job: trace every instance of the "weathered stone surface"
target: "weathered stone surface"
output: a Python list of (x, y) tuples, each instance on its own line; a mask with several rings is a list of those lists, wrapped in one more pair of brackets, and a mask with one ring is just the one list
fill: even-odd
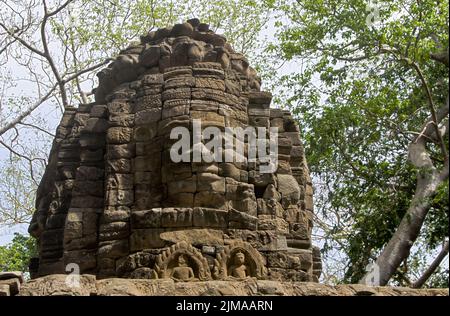
[(24, 281), (24, 277), (22, 272), (18, 271), (3, 271), (1, 272), (0, 273), (0, 280), (14, 279), (18, 279), (20, 283), (23, 283)]
[[(273, 94), (261, 90), (261, 80), (244, 55), (236, 53), (224, 37), (210, 30), (208, 25), (194, 18), (185, 23), (149, 32), (120, 52), (110, 65), (99, 72), (94, 103), (67, 108), (59, 126), (47, 168), (38, 191), (37, 210), (29, 229), (40, 242), (39, 263), (35, 270), (40, 275), (62, 272), (66, 262), (80, 262), (81, 273), (94, 273), (102, 277), (147, 278), (169, 276), (175, 269), (178, 281), (193, 281), (192, 276), (204, 280), (253, 276), (278, 280), (318, 280), (321, 272), (321, 257), (312, 251), (311, 234), (313, 223), (313, 190), (297, 123), (287, 110), (269, 108)], [(189, 289), (189, 293), (206, 294), (258, 293), (255, 280), (235, 289), (231, 286), (201, 285), (196, 289)], [(261, 146), (269, 144), (268, 127), (278, 127), (278, 165), (269, 173), (263, 172), (264, 154), (269, 151)], [(210, 161), (205, 149), (199, 162), (193, 160), (193, 141), (212, 146), (211, 132), (229, 132), (223, 137), (218, 137), (216, 161)], [(174, 147), (186, 133), (186, 145), (176, 152)], [(140, 289), (132, 283), (121, 283), (119, 287), (130, 286), (133, 294)], [(252, 129), (265, 139), (256, 142)], [(279, 291), (267, 285), (264, 292)], [(173, 155), (185, 153), (180, 162)], [(150, 253), (153, 260), (144, 259)], [(228, 264), (242, 262), (233, 267)], [(258, 150), (257, 158), (251, 155)], [(241, 254), (236, 253), (241, 244)]]
[(223, 233), (221, 230), (205, 229), (198, 229), (197, 228), (193, 229), (185, 230), (169, 231), (161, 233), (160, 238), (171, 243), (176, 243), (184, 241), (191, 244), (200, 246), (201, 245), (223, 245)]
[[(0, 287), (3, 286), (7, 286), (9, 294), (3, 296), (15, 295), (18, 293), (19, 293), (21, 283), (19, 279), (17, 278), (8, 278), (10, 279), (6, 279), (0, 280)], [(6, 290), (3, 291), (6, 292)]]
[(124, 256), (128, 254), (129, 249), (129, 245), (128, 240), (115, 240), (113, 241), (109, 241), (103, 242), (99, 244), (98, 255), (99, 257), (110, 258), (116, 258)]
[(280, 174), (278, 176), (277, 174), (278, 182), (278, 190), (281, 194), (283, 198), (291, 198), (295, 200), (299, 200), (300, 196), (300, 188), (297, 182), (294, 177), (290, 175)]
[(67, 275), (63, 274), (56, 274), (29, 281), (24, 284), (19, 294), (21, 296), (89, 296), (97, 292), (96, 285), (96, 278), (92, 275), (81, 275), (79, 279), (79, 287), (70, 286), (66, 283)]
[(227, 228), (228, 224), (228, 212), (224, 210), (213, 209), (207, 208), (201, 208), (197, 207), (193, 209), (193, 227), (200, 227), (223, 228)]
[(192, 208), (163, 208), (161, 214), (161, 227), (192, 227), (193, 223), (192, 216)]
[(158, 228), (150, 228), (148, 229), (132, 229), (130, 237), (130, 250), (133, 252), (143, 250), (143, 249), (160, 248), (165, 246), (165, 242), (160, 236), (165, 230)]
[(156, 228), (161, 227), (161, 223), (162, 209), (158, 208), (158, 209), (147, 210), (143, 211), (136, 211), (132, 212), (131, 217), (131, 222), (133, 227), (136, 228)]
[(229, 212), (229, 228), (234, 228), (247, 229), (256, 230), (256, 227), (258, 222), (258, 218), (236, 210), (232, 209)]
[(129, 223), (125, 222), (110, 222), (112, 223), (101, 224), (99, 227), (99, 237), (101, 241), (115, 240), (127, 238), (129, 235)]
[(157, 108), (151, 108), (153, 109), (149, 109), (137, 112), (135, 115), (135, 124), (138, 125), (143, 125), (153, 123), (158, 121), (161, 120), (162, 116), (162, 110)]
[(0, 297), (3, 296), (9, 296), (11, 295), (9, 285), (5, 284), (0, 284)]
[(81, 272), (82, 271), (95, 271), (97, 264), (97, 254), (95, 250), (82, 249), (80, 250), (70, 251), (65, 254), (64, 262), (66, 267), (70, 264), (77, 264)]
[(128, 221), (130, 218), (130, 212), (129, 208), (125, 207), (119, 207), (115, 209), (112, 208), (105, 210), (101, 217), (100, 221), (101, 225), (102, 223), (121, 222)]
[(358, 296), (362, 295), (383, 296), (449, 296), (449, 289), (420, 289), (381, 287), (372, 287), (361, 285), (340, 285), (336, 286), (305, 282), (281, 282), (266, 280), (256, 280), (252, 278), (240, 281), (214, 281), (179, 283), (171, 279), (158, 279), (154, 280), (142, 279), (138, 280), (113, 278), (101, 280), (97, 280), (91, 275), (80, 275), (80, 287), (68, 287), (65, 281), (68, 275), (60, 275), (56, 274), (32, 280), (24, 284), (18, 296), (88, 296), (92, 295), (101, 296), (201, 296), (205, 295), (214, 296), (290, 296)]
[(133, 144), (124, 144), (122, 145), (108, 145), (107, 150), (107, 156), (108, 160), (113, 160), (127, 158), (131, 158), (134, 156), (135, 148)]
[(144, 66), (149, 67), (157, 65), (160, 57), (161, 55), (161, 51), (159, 46), (154, 45), (146, 48), (146, 50), (139, 56), (140, 61)]
[(134, 198), (134, 192), (131, 190), (111, 189), (106, 192), (106, 201), (107, 205), (114, 206), (130, 206), (133, 204)]
[(107, 134), (107, 139), (108, 143), (113, 144), (125, 144), (130, 142), (132, 137), (132, 129), (128, 128), (120, 127), (113, 127), (108, 129)]
[(203, 191), (195, 194), (194, 205), (194, 206), (199, 207), (215, 208), (220, 209), (225, 209), (226, 207), (226, 202), (225, 195), (221, 193), (214, 192), (208, 191)]

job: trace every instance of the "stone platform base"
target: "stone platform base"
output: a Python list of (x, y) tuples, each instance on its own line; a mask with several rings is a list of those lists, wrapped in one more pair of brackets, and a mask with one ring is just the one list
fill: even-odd
[(370, 287), (362, 285), (342, 285), (334, 286), (305, 282), (282, 282), (250, 279), (243, 281), (214, 281), (177, 283), (170, 279), (149, 280), (141, 279), (122, 279), (116, 278), (97, 280), (95, 276), (82, 274), (79, 278), (79, 286), (72, 287), (68, 286), (71, 280), (67, 275), (50, 275), (45, 277), (32, 280), (24, 283), (18, 295), (23, 296), (104, 296), (116, 295), (131, 296), (253, 296), (261, 295), (282, 296), (356, 296), (360, 295), (377, 296), (449, 296), (449, 289), (418, 289), (383, 287)]

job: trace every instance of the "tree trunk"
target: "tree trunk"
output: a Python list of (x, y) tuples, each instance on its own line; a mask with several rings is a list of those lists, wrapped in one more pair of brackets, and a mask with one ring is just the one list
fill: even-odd
[[(430, 118), (425, 124), (422, 133), (409, 146), (408, 152), (410, 161), (418, 169), (416, 191), (408, 209), (401, 221), (398, 228), (377, 259), (374, 266), (359, 282), (372, 285), (386, 285), (401, 263), (401, 262), (409, 257), (410, 250), (417, 238), (426, 216), (431, 206), (431, 200), (436, 193), (438, 186), (448, 179), (449, 173), (449, 164), (448, 157), (446, 157), (441, 171), (434, 166), (426, 147), (427, 141), (435, 136), (435, 127), (433, 118)], [(447, 98), (446, 103), (441, 107), (436, 116), (436, 123), (441, 122), (449, 114), (449, 103)], [(449, 132), (446, 129), (444, 133)]]
[(397, 230), (376, 261), (379, 273), (379, 285), (386, 285), (401, 263), (404, 260), (409, 256), (411, 248), (418, 236), (423, 223), (430, 207), (431, 198), (433, 197), (439, 184), (443, 182), (442, 176), (438, 176), (436, 171), (433, 172), (429, 171), (430, 175), (426, 175), (427, 171), (423, 171), (418, 176), (419, 178), (415, 195), (407, 212), (403, 218)]

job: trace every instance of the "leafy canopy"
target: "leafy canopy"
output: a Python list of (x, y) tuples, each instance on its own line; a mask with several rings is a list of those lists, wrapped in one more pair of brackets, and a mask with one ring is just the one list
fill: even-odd
[[(427, 96), (417, 72), (411, 67), (412, 61), (419, 65), (430, 88), (436, 107), (442, 106), (448, 93), (448, 67), (431, 59), (430, 55), (448, 47), (448, 1), (416, 0), (378, 1), (369, 7), (367, 1), (358, 0), (340, 1), (336, 0), (322, 1), (313, 0), (291, 1), (279, 0), (274, 5), (281, 11), (276, 23), (277, 41), (268, 48), (281, 61), (288, 61), (297, 66), (277, 82), (280, 103), (289, 106), (298, 117), (303, 130), (308, 162), (314, 177), (316, 210), (324, 246), (325, 261), (334, 255), (333, 248), (342, 251), (349, 257), (347, 261), (336, 269), (344, 269), (343, 282), (357, 282), (364, 273), (365, 266), (375, 258), (394, 232), (406, 211), (415, 192), (416, 172), (408, 160), (408, 144), (417, 136), (430, 113)], [(414, 257), (425, 258), (425, 252), (437, 247), (448, 234), (448, 182), (439, 189), (425, 223), (418, 248), (395, 278), (395, 282), (404, 284), (406, 276), (414, 278), (424, 266), (414, 265)], [(429, 149), (436, 165), (443, 162), (439, 146), (432, 145)], [(445, 140), (448, 147), (448, 135)]]

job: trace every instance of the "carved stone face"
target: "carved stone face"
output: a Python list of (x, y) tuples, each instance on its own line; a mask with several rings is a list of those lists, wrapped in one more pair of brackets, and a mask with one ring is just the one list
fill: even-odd
[(245, 262), (245, 255), (241, 252), (237, 252), (239, 253), (236, 253), (234, 261), (235, 261), (235, 264), (239, 265), (243, 265)]
[[(252, 245), (227, 248), (220, 260), (219, 274), (226, 274), (233, 265), (238, 279), (244, 277), (247, 270), (260, 275), (265, 263), (260, 259), (256, 265), (255, 257), (259, 248), (284, 251), (287, 246), (265, 241), (263, 227), (273, 227), (277, 234), (289, 234), (290, 246), (303, 247), (310, 244), (311, 222), (304, 222), (300, 235), (293, 227), (300, 217), (312, 221), (312, 189), (296, 120), (287, 111), (270, 107), (272, 93), (260, 91), (260, 78), (243, 55), (235, 52), (224, 37), (209, 30), (206, 24), (191, 21), (149, 33), (123, 50), (115, 60), (98, 74), (99, 84), (95, 93), (95, 103), (66, 108), (52, 153), (52, 165), (48, 165), (36, 203), (38, 210), (30, 226), (30, 233), (39, 238), (41, 261), (36, 273), (41, 276), (51, 273), (64, 273), (62, 262), (74, 259), (83, 262), (82, 274), (92, 269), (102, 276), (126, 276), (140, 268), (154, 269), (161, 276), (168, 277), (171, 271), (176, 271), (175, 278), (189, 280), (195, 272), (199, 279), (209, 279), (209, 263), (196, 244), (202, 244), (210, 255), (214, 254), (217, 241), (228, 233), (232, 242), (245, 240)], [(267, 167), (267, 150), (271, 151), (272, 127), (279, 128), (279, 169), (263, 172), (262, 166)], [(161, 254), (169, 249), (163, 240), (185, 241), (187, 246), (170, 250), (167, 256)], [(155, 266), (156, 253), (160, 253), (165, 269)], [(113, 262), (119, 262), (123, 269), (110, 269)], [(257, 159), (253, 159), (248, 150), (258, 150)], [(155, 236), (160, 228), (164, 230), (165, 238)], [(187, 135), (176, 142), (172, 134)], [(105, 245), (106, 241), (114, 243), (119, 251)], [(127, 257), (131, 259), (128, 266), (120, 260)], [(86, 259), (80, 250), (90, 250)], [(154, 253), (146, 252), (148, 248), (159, 250)], [(69, 247), (77, 243), (77, 250)], [(94, 208), (96, 212), (83, 212)], [(144, 252), (148, 258), (142, 259)]]
[(185, 256), (184, 255), (180, 255), (178, 258), (178, 266), (183, 267), (187, 266), (187, 261)]

